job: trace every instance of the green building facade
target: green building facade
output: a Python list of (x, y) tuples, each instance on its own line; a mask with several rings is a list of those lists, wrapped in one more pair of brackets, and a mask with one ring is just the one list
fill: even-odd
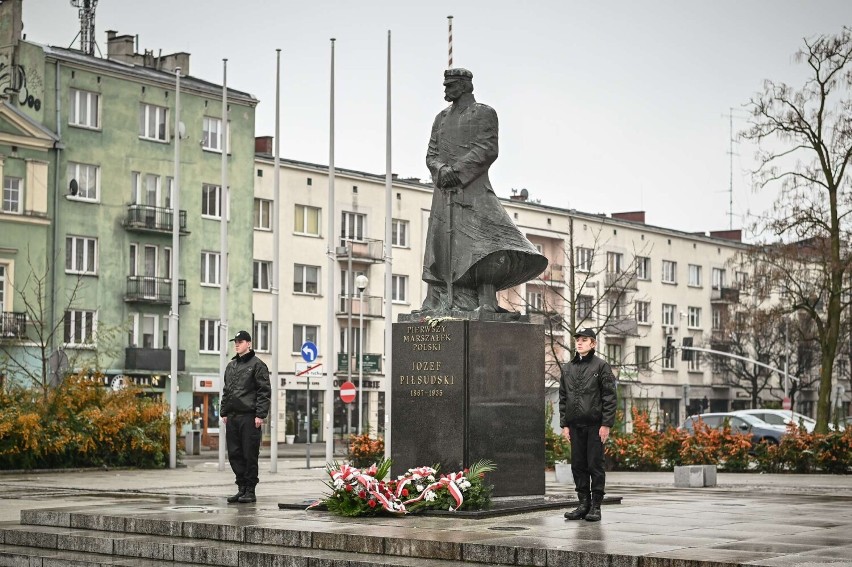
[[(48, 318), (58, 329), (50, 348), (57, 364), (73, 371), (95, 366), (103, 372), (105, 385), (131, 381), (157, 392), (169, 392), (170, 351), (168, 335), (172, 285), (179, 288), (179, 408), (215, 409), (219, 370), (221, 221), (226, 218), (229, 250), (228, 332), (252, 326), (252, 254), (252, 250), (255, 97), (228, 88), (228, 191), (221, 191), (223, 131), (222, 86), (191, 77), (188, 53), (159, 56), (135, 53), (133, 36), (107, 32), (107, 57), (99, 58), (76, 50), (37, 45), (18, 39), (5, 59), (14, 76), (26, 78), (0, 106), (0, 153), (4, 176), (21, 180), (24, 204), (33, 203), (33, 210), (5, 211), (0, 218), (0, 265), (14, 264), (4, 288), (4, 313), (26, 312), (20, 292), (27, 292), (28, 274), (42, 275), (47, 287)], [(179, 190), (179, 269), (176, 279), (171, 272), (173, 195)], [(35, 322), (29, 317), (27, 335), (4, 341), (4, 351), (32, 349)], [(34, 142), (13, 152), (16, 121), (27, 126)], [(180, 67), (180, 124), (175, 126), (176, 70)], [(175, 145), (180, 135), (179, 188), (175, 187)], [(23, 373), (6, 361), (4, 373), (10, 380)], [(215, 412), (206, 410), (208, 427), (216, 429)], [(11, 11), (21, 0), (0, 4)]]

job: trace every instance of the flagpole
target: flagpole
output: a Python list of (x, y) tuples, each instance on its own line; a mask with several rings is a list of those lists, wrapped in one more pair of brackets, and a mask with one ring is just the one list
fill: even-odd
[[(386, 220), (385, 225), (385, 349), (384, 387), (385, 403), (385, 423), (384, 435), (385, 457), (390, 459), (391, 453), (390, 419), (391, 411), (392, 327), (393, 319), (392, 292), (392, 270), (393, 266), (392, 237), (392, 158), (391, 72), (391, 31), (388, 30), (387, 59), (386, 114), (386, 164), (385, 197)], [(358, 393), (363, 396), (363, 391)]]
[(276, 49), (275, 147), (274, 166), (274, 180), (272, 214), (273, 255), (272, 278), (272, 297), (273, 301), (270, 345), (272, 349), (271, 363), (272, 367), (270, 420), (270, 473), (277, 473), (278, 445), (278, 413), (279, 391), (279, 345), (278, 341), (279, 313), (280, 255), (280, 216), (279, 212), (280, 198), (280, 61), (281, 49)]
[(328, 250), (327, 291), (328, 301), (327, 314), (325, 355), (324, 359), (326, 378), (326, 384), (324, 396), (324, 418), (326, 455), (326, 462), (330, 463), (333, 459), (333, 453), (334, 377), (333, 368), (335, 361), (335, 301), (334, 275), (336, 270), (335, 213), (335, 179), (334, 146), (335, 115), (334, 111), (335, 93), (335, 38), (331, 38), (330, 98), (329, 139), (329, 182), (327, 215), (328, 223)]
[[(223, 59), (222, 114), (221, 174), (220, 207), (220, 285), (219, 364), (219, 374), (222, 388), (224, 388), (224, 375), (228, 360), (228, 306), (227, 302), (228, 282), (228, 171), (228, 113), (227, 90), (227, 59)], [(222, 435), (223, 428), (220, 422), (219, 457), (218, 470), (224, 470), (225, 445)], [(220, 404), (222, 400), (222, 395), (220, 391)]]
[(171, 308), (169, 316), (170, 379), (170, 401), (169, 458), (170, 468), (176, 468), (177, 462), (177, 434), (176, 427), (177, 409), (178, 355), (179, 281), (178, 264), (180, 228), (179, 216), (180, 178), (180, 87), (181, 67), (176, 67), (175, 72), (175, 125), (174, 184), (172, 197), (172, 244), (171, 289)]
[(452, 27), (453, 15), (447, 16), (448, 24), (448, 68), (453, 68), (453, 36)]

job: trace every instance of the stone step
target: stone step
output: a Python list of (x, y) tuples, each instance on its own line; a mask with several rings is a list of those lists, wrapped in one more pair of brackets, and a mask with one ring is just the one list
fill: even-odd
[(300, 547), (248, 543), (155, 535), (127, 534), (119, 532), (62, 527), (4, 524), (0, 529), (0, 565), (39, 565), (43, 567), (63, 565), (87, 566), (111, 565), (142, 567), (167, 564), (171, 566), (205, 565), (227, 567), (253, 566), (264, 567), (286, 566), (291, 567), (366, 567), (370, 566), (425, 567), (448, 567), (458, 565), (459, 561), (428, 559), (420, 557), (337, 551)]

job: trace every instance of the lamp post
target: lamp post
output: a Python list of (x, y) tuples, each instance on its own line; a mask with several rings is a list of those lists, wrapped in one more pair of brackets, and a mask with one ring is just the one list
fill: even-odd
[(363, 317), (364, 313), (363, 298), (364, 291), (368, 285), (369, 281), (367, 277), (362, 274), (355, 278), (355, 285), (359, 293), (359, 338), (358, 361), (359, 371), (358, 394), (358, 435), (362, 435), (363, 388), (362, 390), (363, 380)]

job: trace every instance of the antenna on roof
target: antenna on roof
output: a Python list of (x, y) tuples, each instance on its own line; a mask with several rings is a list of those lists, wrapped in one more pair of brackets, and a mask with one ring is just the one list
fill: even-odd
[(80, 40), (80, 50), (87, 55), (94, 55), (95, 41), (94, 37), (95, 31), (95, 9), (99, 0), (71, 0), (71, 5), (79, 9), (78, 11), (81, 25), (81, 29), (79, 34)]

